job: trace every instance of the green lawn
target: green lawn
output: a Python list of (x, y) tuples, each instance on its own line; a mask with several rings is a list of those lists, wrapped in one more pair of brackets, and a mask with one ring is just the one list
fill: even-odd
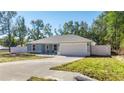
[(10, 55), (10, 53), (8, 52), (4, 52), (0, 51), (0, 63), (9, 62), (17, 61), (22, 60), (26, 60), (39, 59), (45, 58), (46, 57), (36, 56), (34, 54), (26, 53), (17, 54), (14, 56)]
[(94, 57), (96, 58), (86, 58), (70, 63), (55, 67), (51, 68), (53, 70), (60, 70), (69, 71), (78, 72), (82, 74), (86, 75), (92, 78), (99, 80), (124, 80), (124, 62), (122, 62), (114, 58), (98, 57)]
[(124, 39), (123, 39), (120, 44), (120, 47), (123, 48), (124, 48)]
[(57, 81), (55, 79), (51, 79), (38, 77), (33, 76), (26, 81)]

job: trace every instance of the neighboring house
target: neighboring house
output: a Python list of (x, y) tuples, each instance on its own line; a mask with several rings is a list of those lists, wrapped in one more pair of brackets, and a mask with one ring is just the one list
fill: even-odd
[(60, 36), (54, 36), (47, 38), (42, 39), (31, 42), (30, 41), (27, 45), (27, 51), (30, 52), (34, 53), (47, 54), (61, 55), (68, 56), (90, 56), (91, 52), (91, 46), (96, 44), (95, 43), (95, 42), (86, 38), (81, 37), (76, 35), (64, 35)]

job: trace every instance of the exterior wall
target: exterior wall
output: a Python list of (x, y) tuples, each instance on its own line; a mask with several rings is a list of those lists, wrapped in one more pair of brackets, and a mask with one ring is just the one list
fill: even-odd
[(100, 56), (110, 56), (111, 54), (111, 47), (108, 45), (94, 45), (96, 46), (91, 46), (91, 55)]
[(45, 45), (41, 45), (41, 53), (44, 54), (45, 52)]
[(34, 52), (38, 53), (42, 53), (42, 45), (40, 44), (36, 44), (35, 47), (35, 51)]
[(36, 53), (40, 53), (44, 54), (45, 52), (45, 45), (41, 44), (35, 44), (35, 50), (33, 50), (33, 45), (32, 44), (28, 44), (27, 47), (28, 52)]
[(87, 45), (87, 53), (89, 57), (91, 54), (91, 42), (88, 42)]
[(33, 45), (29, 44), (27, 46), (27, 51), (30, 52), (32, 51), (32, 46)]
[[(55, 44), (35, 44), (35, 50), (33, 50), (33, 44), (28, 44), (27, 47), (27, 51), (33, 53), (47, 54), (57, 54), (57, 50), (56, 53), (54, 50), (54, 46)], [(57, 49), (58, 49), (58, 44), (55, 45), (57, 45)], [(48, 48), (47, 49), (47, 47), (48, 47)]]
[(27, 51), (27, 47), (11, 47), (11, 53), (26, 53)]
[[(90, 43), (65, 43), (57, 44), (58, 49), (57, 53), (58, 55), (71, 56), (88, 56), (92, 55), (97, 56), (110, 56), (111, 54), (111, 47), (108, 45), (92, 45), (92, 43), (88, 42)], [(33, 46), (32, 44), (28, 44), (27, 47), (27, 52), (38, 53), (45, 54), (52, 54), (53, 50), (54, 50), (53, 47), (54, 44), (47, 44), (49, 45), (41, 44), (35, 44), (35, 51), (33, 51)], [(16, 51), (20, 52), (25, 50), (21, 48), (15, 49), (14, 50), (14, 47), (12, 51)], [(49, 46), (49, 53), (47, 51), (46, 46)]]
[(71, 56), (89, 56), (89, 53), (87, 52), (88, 48), (87, 47), (87, 43), (61, 43), (59, 47), (59, 53), (60, 55)]

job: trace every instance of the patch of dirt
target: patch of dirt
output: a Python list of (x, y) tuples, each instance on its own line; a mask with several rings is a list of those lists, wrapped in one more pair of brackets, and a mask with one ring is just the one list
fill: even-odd
[(124, 48), (120, 48), (119, 50), (119, 54), (123, 55), (124, 57)]
[(116, 56), (115, 58), (120, 61), (123, 61), (124, 63), (124, 55), (122, 56)]

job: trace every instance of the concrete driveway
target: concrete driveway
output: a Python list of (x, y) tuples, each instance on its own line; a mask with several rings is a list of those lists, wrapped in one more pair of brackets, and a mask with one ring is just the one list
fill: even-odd
[(70, 72), (61, 71), (49, 70), (50, 67), (51, 69), (51, 67), (66, 63), (74, 61), (80, 59), (80, 57), (71, 57), (57, 56), (53, 57), (55, 58), (50, 58), (35, 60), (20, 61), (12, 62), (4, 63), (0, 63), (0, 80), (3, 81), (24, 81), (28, 79), (32, 76), (44, 77), (57, 79), (60, 80), (75, 80), (74, 77), (75, 76), (79, 76), (82, 74)]

